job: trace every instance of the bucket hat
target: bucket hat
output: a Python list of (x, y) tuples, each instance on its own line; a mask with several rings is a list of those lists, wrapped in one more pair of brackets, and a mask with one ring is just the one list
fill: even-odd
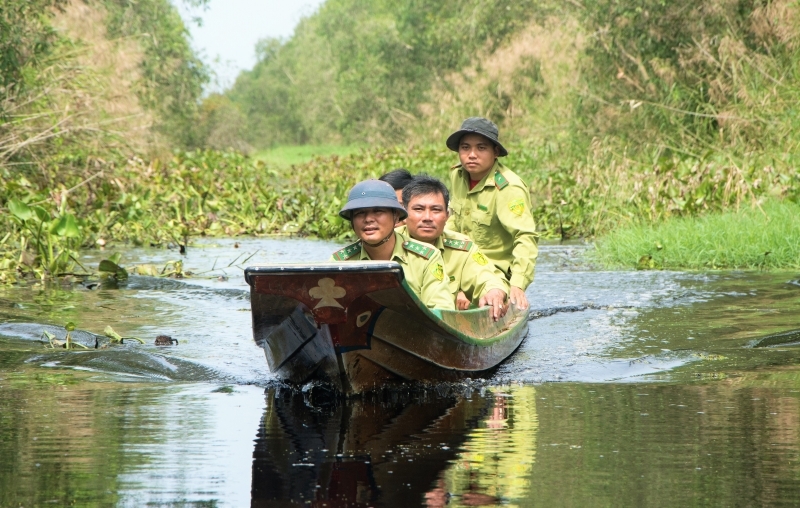
[(446, 146), (454, 152), (458, 152), (459, 144), (462, 137), (467, 134), (479, 134), (491, 140), (498, 148), (500, 157), (508, 155), (508, 151), (504, 147), (498, 140), (499, 134), (497, 125), (488, 119), (480, 117), (470, 117), (463, 121), (460, 129), (449, 136), (446, 141)]
[(397, 209), (400, 213), (400, 220), (405, 219), (408, 215), (406, 209), (398, 202), (396, 192), (391, 185), (383, 181), (377, 180), (367, 180), (358, 183), (350, 190), (347, 202), (339, 212), (339, 216), (348, 220), (352, 220), (352, 211), (357, 209), (377, 207)]

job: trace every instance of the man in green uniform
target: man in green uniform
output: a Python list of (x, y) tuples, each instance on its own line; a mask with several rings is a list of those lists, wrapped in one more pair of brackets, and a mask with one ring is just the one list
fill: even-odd
[(492, 306), (492, 317), (496, 320), (503, 316), (507, 310), (505, 303), (508, 286), (502, 273), (485, 257), (474, 243), (465, 235), (445, 229), (448, 216), (449, 193), (446, 186), (438, 179), (425, 175), (419, 175), (403, 188), (403, 203), (408, 213), (405, 226), (401, 227), (397, 231), (414, 239), (434, 245), (442, 252), (446, 272), (449, 276), (450, 288), (457, 309), (462, 310), (468, 309), (474, 300), (479, 307)]
[(498, 140), (498, 129), (494, 123), (485, 118), (471, 117), (464, 121), (460, 129), (449, 136), (446, 142), (448, 148), (459, 154), (460, 164), (451, 169), (452, 214), (448, 222), (448, 228), (468, 235), (476, 242), (483, 252), (505, 275), (510, 284), (509, 301), (524, 310), (529, 306), (524, 290), (533, 281), (535, 262), (538, 253), (535, 225), (531, 212), (530, 194), (525, 182), (498, 161), (499, 157), (507, 156), (508, 152)]
[(403, 168), (397, 168), (380, 176), (378, 179), (389, 183), (395, 191), (398, 201), (402, 203), (402, 189), (413, 180), (413, 177), (407, 169)]
[(349, 221), (359, 240), (333, 254), (330, 261), (378, 260), (395, 261), (402, 266), (407, 284), (427, 307), (446, 310), (455, 310), (443, 259), (439, 250), (428, 244), (414, 240), (394, 231), (395, 223), (406, 218), (407, 213), (397, 200), (395, 192), (388, 183), (377, 180), (369, 180), (356, 184), (350, 191), (347, 202), (338, 214)]

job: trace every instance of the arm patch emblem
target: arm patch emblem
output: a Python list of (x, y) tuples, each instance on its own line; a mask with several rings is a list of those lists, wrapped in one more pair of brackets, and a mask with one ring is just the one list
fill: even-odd
[(475, 251), (472, 255), (473, 260), (478, 264), (482, 266), (484, 266), (488, 264), (488, 259), (479, 251)]
[(443, 281), (444, 277), (444, 272), (443, 267), (442, 265), (437, 263), (434, 268), (433, 271), (433, 275), (437, 280), (442, 281)]
[(517, 199), (510, 202), (508, 205), (509, 210), (516, 215), (520, 216), (524, 213), (525, 209), (524, 199)]

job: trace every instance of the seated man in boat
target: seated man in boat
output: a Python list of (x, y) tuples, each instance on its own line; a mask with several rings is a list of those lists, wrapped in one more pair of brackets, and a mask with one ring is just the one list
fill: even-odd
[(408, 213), (405, 226), (401, 227), (397, 231), (412, 238), (436, 246), (441, 252), (444, 260), (445, 272), (449, 275), (450, 289), (457, 309), (462, 310), (468, 309), (473, 301), (480, 307), (492, 306), (492, 316), (496, 320), (503, 316), (507, 309), (505, 301), (508, 290), (508, 285), (502, 273), (486, 258), (475, 243), (467, 236), (444, 228), (448, 218), (449, 193), (447, 187), (438, 179), (425, 175), (418, 175), (403, 190), (403, 203)]
[(404, 187), (413, 180), (413, 177), (407, 169), (403, 168), (397, 168), (379, 177), (379, 180), (389, 183), (395, 191), (398, 202), (402, 203), (402, 192)]
[[(397, 197), (398, 202), (402, 203), (402, 191), (405, 186), (412, 181), (413, 177), (407, 169), (403, 168), (397, 168), (379, 177), (379, 180), (389, 183), (393, 188)], [(401, 226), (405, 224), (404, 219), (397, 222), (396, 226)]]
[(402, 266), (406, 282), (426, 307), (447, 310), (455, 310), (453, 299), (449, 289), (448, 279), (440, 251), (431, 245), (414, 240), (394, 231), (395, 223), (406, 218), (407, 212), (397, 200), (392, 186), (385, 182), (377, 180), (369, 180), (356, 184), (350, 191), (347, 202), (339, 213), (341, 217), (350, 221), (358, 241), (334, 253), (330, 261), (379, 260), (396, 261)]
[(538, 252), (536, 227), (531, 213), (530, 193), (524, 181), (497, 159), (509, 154), (498, 139), (498, 129), (494, 123), (485, 118), (471, 117), (464, 121), (460, 129), (449, 136), (446, 141), (447, 148), (459, 154), (460, 163), (451, 169), (451, 215), (448, 221), (448, 228), (470, 236), (479, 246), (488, 259), (503, 272), (510, 285), (509, 301), (524, 310), (529, 306), (524, 291), (533, 280), (535, 263)]

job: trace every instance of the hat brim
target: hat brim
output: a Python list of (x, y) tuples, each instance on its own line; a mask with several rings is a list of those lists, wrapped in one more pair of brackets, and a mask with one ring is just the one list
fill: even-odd
[(407, 211), (399, 203), (396, 199), (370, 197), (370, 204), (359, 204), (357, 199), (349, 202), (340, 210), (339, 215), (341, 218), (351, 221), (352, 219), (352, 213), (354, 210), (366, 208), (391, 208), (400, 212), (400, 220), (406, 219), (408, 215)]
[(500, 142), (492, 138), (492, 136), (487, 132), (477, 129), (460, 129), (449, 136), (446, 141), (446, 145), (451, 151), (458, 152), (461, 138), (467, 134), (478, 134), (490, 140), (499, 150), (498, 156), (503, 157), (508, 155), (508, 152)]

